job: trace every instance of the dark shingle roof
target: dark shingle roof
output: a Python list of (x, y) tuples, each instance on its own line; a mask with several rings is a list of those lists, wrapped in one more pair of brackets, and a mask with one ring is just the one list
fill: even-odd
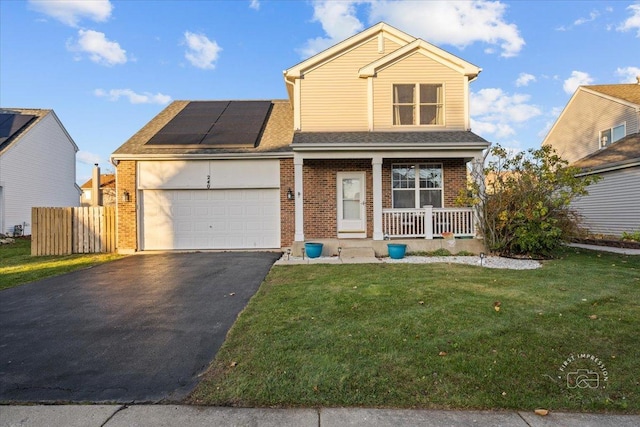
[(630, 163), (640, 161), (640, 133), (635, 133), (619, 140), (614, 143), (583, 158), (572, 164), (572, 166), (578, 167), (586, 171), (595, 171), (607, 168), (624, 165)]
[(150, 121), (127, 141), (114, 151), (113, 157), (160, 155), (177, 155), (194, 154), (201, 155), (231, 153), (253, 153), (289, 151), (293, 133), (293, 114), (289, 102), (285, 100), (274, 100), (272, 110), (258, 144), (256, 148), (237, 148), (233, 149), (213, 148), (206, 147), (202, 148), (173, 146), (165, 147), (145, 144), (152, 138), (192, 101), (174, 101)]
[(454, 144), (475, 143), (482, 143), (489, 144), (485, 139), (469, 131), (444, 131), (402, 132), (298, 132), (293, 135), (293, 146), (301, 144), (426, 144), (431, 143), (435, 144), (440, 143)]
[(14, 108), (0, 108), (0, 114), (10, 114), (31, 116), (34, 118), (25, 123), (24, 125), (10, 135), (0, 143), (0, 151), (4, 151), (5, 148), (11, 145), (16, 141), (17, 141), (32, 128), (35, 124), (52, 111), (48, 109), (36, 109)]

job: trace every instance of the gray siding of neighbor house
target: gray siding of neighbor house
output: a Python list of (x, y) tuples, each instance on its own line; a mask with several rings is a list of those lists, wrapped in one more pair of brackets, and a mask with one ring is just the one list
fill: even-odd
[(640, 230), (640, 166), (627, 168), (598, 174), (602, 179), (598, 182), (588, 187), (589, 195), (575, 200), (572, 205), (583, 217), (583, 225), (587, 227), (591, 233), (618, 236), (625, 232), (634, 232)]
[(79, 205), (79, 190), (75, 183), (76, 167), (76, 154), (77, 148), (53, 112), (49, 112), (13, 144), (6, 149), (0, 157), (0, 186), (2, 190), (0, 205), (0, 233), (13, 233), (15, 225), (24, 225), (24, 235), (31, 234), (31, 216), (33, 207), (67, 207)]
[(551, 144), (562, 158), (572, 163), (594, 152), (599, 149), (599, 134), (602, 130), (626, 123), (626, 135), (639, 132), (639, 116), (634, 107), (617, 102), (600, 95), (595, 95), (584, 90), (579, 89), (575, 96), (566, 107), (561, 118), (545, 139), (544, 144)]

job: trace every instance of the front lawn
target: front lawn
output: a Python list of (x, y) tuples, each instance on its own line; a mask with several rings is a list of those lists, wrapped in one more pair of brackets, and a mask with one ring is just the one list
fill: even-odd
[(79, 254), (59, 256), (31, 256), (31, 240), (19, 237), (13, 244), (0, 245), (0, 290), (52, 276), (58, 275), (117, 259), (123, 256), (112, 253), (88, 254)]
[(188, 402), (207, 405), (336, 407), (347, 406), (420, 408), (545, 409), (554, 410), (640, 412), (640, 258), (567, 249), (562, 259), (545, 262), (542, 269), (525, 271), (497, 270), (454, 264), (299, 265), (274, 267), (228, 335), (226, 342)]

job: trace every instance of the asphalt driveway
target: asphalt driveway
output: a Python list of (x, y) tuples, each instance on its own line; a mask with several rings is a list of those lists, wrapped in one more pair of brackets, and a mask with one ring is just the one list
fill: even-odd
[(202, 252), (137, 255), (91, 268), (0, 291), (0, 401), (59, 402), (144, 402), (177, 401), (185, 397), (195, 386), (198, 378), (214, 357), (236, 317), (256, 291), (279, 254), (266, 252)]

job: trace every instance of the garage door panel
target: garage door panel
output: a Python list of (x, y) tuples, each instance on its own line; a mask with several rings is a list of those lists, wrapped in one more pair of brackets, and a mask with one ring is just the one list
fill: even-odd
[(280, 247), (279, 189), (237, 189), (234, 190), (143, 190), (143, 249), (149, 250), (194, 249), (242, 249), (275, 248)]

